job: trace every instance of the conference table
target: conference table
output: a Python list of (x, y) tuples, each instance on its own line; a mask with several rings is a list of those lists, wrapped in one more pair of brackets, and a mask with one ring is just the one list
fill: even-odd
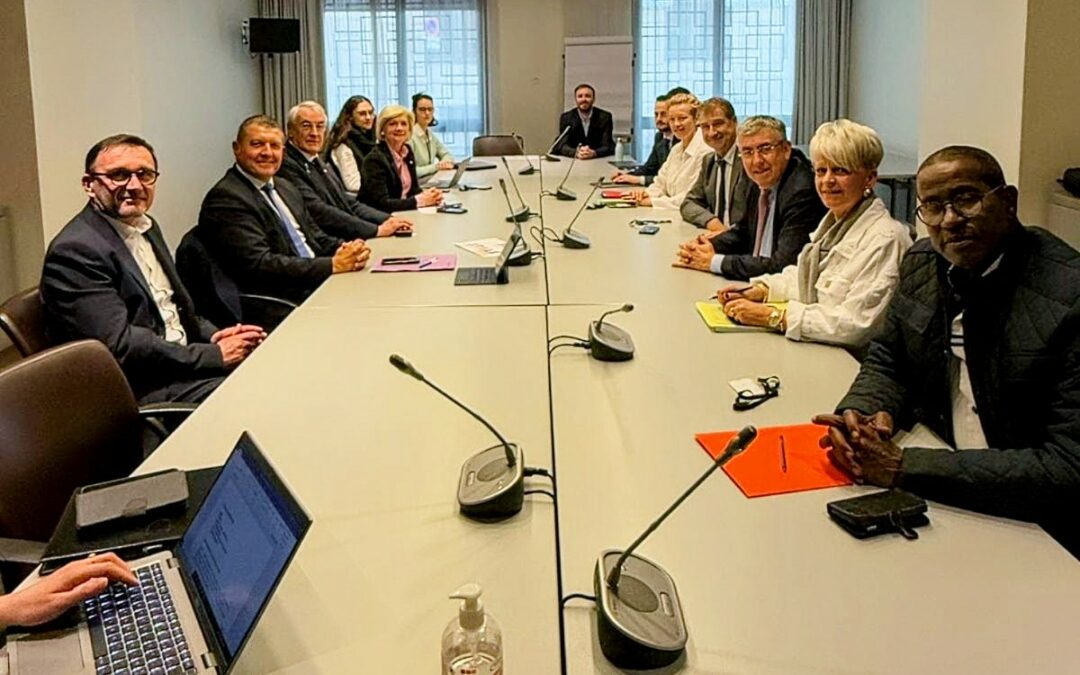
[[(236, 667), (241, 673), (436, 673), (442, 631), (458, 612), (448, 595), (470, 580), (483, 586), (485, 606), (504, 629), (505, 673), (619, 673), (600, 653), (592, 602), (561, 599), (569, 593), (592, 593), (595, 559), (605, 548), (624, 548), (711, 464), (693, 436), (700, 432), (803, 423), (838, 402), (857, 372), (858, 364), (841, 348), (793, 342), (772, 333), (713, 334), (693, 308), (726, 282), (714, 276), (670, 266), (678, 243), (698, 233), (675, 210), (603, 208), (583, 211), (574, 228), (592, 239), (587, 251), (537, 242), (539, 218), (521, 226), (538, 258), (528, 267), (511, 267), (507, 286), (455, 287), (452, 271), (335, 274), (302, 304), (151, 457), (139, 471), (220, 464), (244, 429), (250, 432), (315, 521)], [(868, 491), (850, 486), (748, 500), (727, 477), (718, 473), (705, 483), (638, 551), (664, 566), (678, 585), (690, 637), (685, 657), (660, 672), (725, 673), (837, 673), (1076, 672), (1080, 650), (1070, 627), (1080, 624), (1080, 565), (1037, 526), (931, 505), (931, 523), (914, 543), (893, 535), (859, 542), (828, 521), (825, 502)], [(425, 375), (484, 416), (510, 440), (521, 444), (527, 465), (555, 471), (557, 506), (547, 478), (528, 477), (524, 510), (501, 523), (477, 523), (458, 514), (455, 493), (461, 462), (496, 441), (486, 429), (423, 384), (394, 370), (389, 354), (400, 353)], [(374, 257), (456, 253), (459, 267), (494, 264), (454, 245), (459, 242), (510, 235), (498, 179), (509, 177), (503, 167), (467, 173), (465, 181), (495, 188), (450, 193), (469, 210), (463, 215), (410, 212), (416, 235), (370, 241)], [(584, 334), (591, 319), (631, 302), (634, 310), (607, 318), (632, 334), (637, 350), (631, 362), (600, 362), (573, 346), (548, 353), (549, 337)], [(542, 198), (543, 224), (557, 238), (585, 202), (594, 179), (612, 170), (604, 160), (577, 161), (565, 183), (579, 199)], [(751, 411), (735, 412), (730, 379), (779, 376), (782, 394)], [(541, 175), (517, 175), (526, 159), (508, 158), (525, 201), (538, 212)], [(551, 191), (570, 164), (533, 161)], [(644, 217), (667, 220), (656, 235), (640, 235), (629, 221)]]

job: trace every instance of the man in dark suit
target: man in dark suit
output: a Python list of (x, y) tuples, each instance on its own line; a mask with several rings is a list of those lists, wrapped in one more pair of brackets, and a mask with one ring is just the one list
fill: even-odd
[(240, 325), (220, 330), (196, 314), (190, 297), (182, 285), (157, 223), (146, 214), (154, 199), (158, 175), (154, 149), (143, 139), (129, 135), (116, 135), (96, 143), (87, 154), (82, 184), (90, 203), (52, 240), (45, 258), (40, 287), (45, 307), (48, 336), (56, 342), (90, 338), (102, 341), (116, 357), (140, 403), (164, 401), (200, 402), (215, 389), (228, 369), (240, 363), (266, 337), (261, 327)]
[(327, 167), (320, 157), (325, 145), (327, 116), (322, 106), (315, 101), (304, 101), (290, 109), (287, 124), (288, 141), (279, 176), (286, 179), (299, 189), (309, 213), (318, 227), (330, 234), (345, 239), (362, 239), (390, 236), (400, 231), (411, 232), (413, 223), (362, 203), (347, 194), (335, 172)]
[(671, 94), (663, 94), (658, 96), (654, 105), (654, 122), (657, 129), (650, 154), (645, 163), (633, 169), (624, 171), (616, 170), (611, 177), (611, 181), (618, 184), (642, 185), (647, 186), (652, 183), (669, 154), (674, 138), (667, 120), (668, 100)]
[(595, 91), (591, 85), (581, 84), (575, 88), (575, 99), (576, 107), (563, 113), (560, 118), (558, 129), (562, 130), (569, 126), (571, 129), (555, 152), (564, 156), (572, 157), (576, 155), (579, 160), (614, 155), (613, 123), (611, 113), (594, 106)]
[(697, 181), (680, 207), (681, 214), (684, 220), (718, 235), (745, 216), (751, 183), (738, 156), (735, 140), (738, 121), (732, 104), (724, 98), (709, 98), (700, 106), (698, 123), (705, 141), (715, 153), (705, 158)]
[(370, 251), (362, 240), (345, 241), (327, 234), (314, 223), (299, 190), (286, 180), (275, 178), (282, 164), (284, 148), (284, 134), (276, 121), (264, 115), (255, 115), (243, 121), (232, 147), (236, 163), (203, 199), (198, 221), (199, 235), (225, 273), (235, 281), (241, 292), (274, 296), (301, 302), (331, 274), (361, 270), (370, 256)]
[(735, 280), (745, 280), (758, 275), (778, 272), (788, 265), (795, 264), (799, 253), (827, 211), (816, 192), (811, 162), (799, 151), (793, 148), (786, 137), (786, 127), (782, 121), (769, 116), (754, 116), (744, 121), (737, 130), (737, 145), (744, 169), (753, 184), (748, 193), (746, 214), (729, 228), (713, 236), (703, 234), (681, 245), (674, 265), (711, 272)]

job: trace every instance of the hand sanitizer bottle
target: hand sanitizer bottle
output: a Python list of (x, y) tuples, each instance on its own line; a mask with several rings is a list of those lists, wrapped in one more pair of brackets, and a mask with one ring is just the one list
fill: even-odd
[(442, 675), (501, 675), (503, 671), (502, 639), (501, 630), (493, 617), (485, 613), (479, 598), (482, 592), (480, 586), (471, 582), (458, 589), (450, 598), (462, 600), (458, 617), (449, 623), (442, 637)]

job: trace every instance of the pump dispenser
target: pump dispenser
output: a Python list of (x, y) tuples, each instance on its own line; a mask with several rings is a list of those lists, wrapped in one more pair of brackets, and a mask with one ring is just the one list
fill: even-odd
[(458, 589), (450, 598), (462, 600), (458, 617), (449, 623), (442, 637), (442, 675), (502, 675), (502, 631), (492, 616), (485, 613), (483, 605), (479, 599), (482, 591), (478, 584), (469, 583)]

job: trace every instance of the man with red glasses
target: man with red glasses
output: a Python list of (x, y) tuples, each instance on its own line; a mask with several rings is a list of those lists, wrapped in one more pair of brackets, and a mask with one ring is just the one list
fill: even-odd
[[(1017, 188), (1006, 184), (1000, 164), (983, 149), (950, 145), (925, 159), (917, 173), (918, 215), (931, 235), (913, 245), (902, 264), (898, 287), (889, 304), (883, 331), (874, 341), (855, 381), (834, 414), (820, 415), (814, 421), (829, 426), (825, 443), (834, 462), (861, 482), (886, 487), (899, 487), (933, 500), (981, 512), (1039, 522), (1080, 556), (1075, 518), (1080, 486), (1080, 253), (1045, 230), (1024, 227), (1017, 218)], [(892, 433), (918, 422), (927, 426), (956, 450), (897, 447)]]
[(40, 290), (46, 311), (47, 333), (56, 343), (79, 339), (98, 339), (115, 355), (140, 403), (167, 401), (199, 402), (219, 385), (227, 370), (241, 363), (266, 336), (259, 326), (239, 325), (220, 330), (196, 314), (193, 302), (181, 282), (158, 225), (147, 213), (153, 203), (159, 175), (156, 157), (150, 144), (135, 135), (121, 134), (101, 140), (87, 153), (82, 185), (89, 202), (51, 242), (44, 261)]

